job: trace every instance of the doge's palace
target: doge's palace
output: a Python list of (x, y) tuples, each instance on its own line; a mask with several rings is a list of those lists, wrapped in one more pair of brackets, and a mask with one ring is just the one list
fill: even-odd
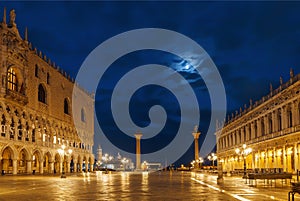
[[(10, 11), (8, 17), (4, 8), (2, 21), (0, 25), (0, 135), (0, 171), (4, 174), (54, 173), (67, 172), (93, 171), (94, 156), (92, 152), (94, 133), (94, 96), (86, 92), (82, 89), (76, 91), (76, 96), (80, 96), (82, 100), (82, 104), (72, 108), (72, 97), (73, 87), (78, 85), (71, 78), (43, 53), (32, 47), (32, 45), (28, 40), (27, 28), (23, 38), (19, 32), (16, 23), (16, 14), (14, 10)], [(76, 120), (76, 127), (73, 125)]]

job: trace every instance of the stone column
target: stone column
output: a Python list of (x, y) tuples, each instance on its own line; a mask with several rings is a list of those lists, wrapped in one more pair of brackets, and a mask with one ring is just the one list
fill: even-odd
[(285, 106), (281, 109), (282, 113), (281, 115), (282, 123), (282, 130), (283, 130), (288, 127), (287, 116), (287, 106)]
[[(195, 153), (194, 158), (195, 156), (194, 160), (197, 161), (199, 160), (199, 148), (198, 141), (200, 134), (201, 133), (195, 130), (192, 134), (194, 138), (194, 155)], [(199, 168), (199, 164), (196, 162), (195, 168)]]
[(277, 153), (275, 148), (274, 146), (273, 151), (274, 164), (274, 168), (278, 168), (278, 164), (276, 163), (278, 163), (277, 158)]
[(63, 171), (63, 162), (59, 162), (59, 173), (62, 173)]
[(9, 121), (8, 121), (5, 126), (6, 127), (5, 130), (5, 136), (9, 141), (10, 137), (10, 130), (9, 132), (10, 128), (10, 125), (9, 127), (10, 123)]
[(258, 139), (261, 135), (262, 136), (263, 131), (261, 130), (263, 129), (262, 126), (262, 121), (264, 124), (263, 120), (264, 122), (264, 117), (263, 117), (258, 120), (257, 121), (257, 125), (256, 123), (257, 129), (256, 133), (257, 131), (257, 137)]
[(48, 163), (50, 163), (50, 173), (54, 173), (54, 162), (52, 161)]
[[(18, 141), (19, 132), (18, 131), (18, 125), (20, 124), (16, 123), (15, 122), (14, 132), (13, 130), (14, 134), (14, 140), (17, 141)], [(16, 122), (15, 119), (14, 121)]]
[(68, 173), (70, 173), (70, 161), (67, 161), (66, 164), (66, 168), (65, 172)]
[(277, 124), (278, 126), (277, 114), (277, 110), (273, 112), (272, 113), (272, 118), (271, 116), (272, 120), (272, 133), (276, 132), (277, 131), (278, 131), (277, 127), (278, 128)]
[[(294, 103), (296, 104), (295, 109), (296, 114), (295, 112), (296, 120), (295, 122), (298, 122), (295, 124), (300, 124), (300, 103), (298, 102)], [(298, 107), (299, 104), (299, 109)]]
[(91, 172), (95, 171), (93, 170), (94, 164), (90, 164), (90, 172)]
[(30, 160), (25, 161), (27, 162), (27, 168), (26, 172), (29, 174), (33, 173), (32, 172), (32, 169), (31, 164), (32, 166), (32, 161)]
[(232, 146), (238, 145), (237, 144), (237, 133), (235, 130), (232, 134), (232, 144), (233, 142)]
[(254, 127), (255, 123), (253, 122), (250, 124), (251, 130), (250, 134), (249, 132), (250, 136), (249, 139), (251, 140), (256, 138), (255, 134), (256, 135), (258, 134), (254, 132), (258, 132), (256, 131), (255, 130), (255, 125)]
[(141, 169), (141, 155), (140, 142), (142, 135), (141, 133), (137, 133), (136, 135), (135, 133), (136, 141), (136, 169), (139, 170)]
[(17, 159), (13, 159), (13, 175), (16, 175), (17, 173)]
[(83, 166), (82, 162), (80, 162), (79, 165), (79, 172), (82, 172)]
[(268, 168), (268, 153), (266, 149), (264, 151), (264, 160), (263, 158), (264, 162), (264, 168)]
[(265, 135), (271, 134), (270, 133), (270, 129), (271, 131), (269, 122), (270, 116), (268, 113), (265, 118), (264, 124), (265, 128)]
[(264, 129), (263, 127), (264, 135), (267, 135), (269, 131), (268, 126), (269, 126), (268, 123), (268, 116), (264, 116), (266, 117), (263, 117)]
[(292, 116), (292, 126), (298, 125), (297, 124), (298, 120), (297, 119), (297, 109), (296, 102), (293, 102), (291, 106)]
[(245, 137), (244, 130), (245, 129), (241, 128), (241, 142), (239, 143), (243, 144), (241, 143), (245, 143), (246, 139), (245, 141), (244, 135)]
[(45, 173), (44, 172), (44, 166), (43, 168), (44, 165), (42, 160), (39, 164), (39, 169), (40, 167), (39, 172), (41, 174)]
[(244, 143), (250, 139), (249, 136), (249, 125), (248, 123), (245, 127), (246, 138)]
[(286, 146), (283, 146), (283, 154), (282, 152), (283, 156), (283, 171), (286, 172), (287, 170), (287, 157)]
[(257, 160), (257, 166), (260, 170), (261, 168), (261, 155), (260, 150), (258, 150), (257, 155), (258, 155)]
[(74, 168), (74, 172), (77, 172), (77, 160), (74, 160), (73, 158)]
[(254, 170), (256, 168), (255, 163), (255, 154), (256, 153), (252, 152), (252, 170)]
[(294, 145), (294, 152), (293, 150), (294, 156), (294, 170), (292, 171), (297, 172), (298, 166), (298, 145), (296, 142)]

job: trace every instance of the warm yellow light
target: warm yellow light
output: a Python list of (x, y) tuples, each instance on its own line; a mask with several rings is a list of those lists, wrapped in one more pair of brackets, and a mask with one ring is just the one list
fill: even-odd
[(268, 157), (270, 157), (274, 156), (273, 155), (272, 151), (271, 153), (270, 151), (268, 155), (270, 156)]
[(281, 156), (282, 154), (281, 150), (278, 150), (277, 153), (278, 156)]

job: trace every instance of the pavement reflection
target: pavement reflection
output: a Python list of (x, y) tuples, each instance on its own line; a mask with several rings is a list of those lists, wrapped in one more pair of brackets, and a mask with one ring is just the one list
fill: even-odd
[[(244, 201), (255, 200), (287, 200), (287, 193), (290, 188), (289, 186), (271, 187), (251, 187), (245, 184), (244, 180), (237, 177), (224, 177), (224, 184), (221, 186), (216, 184), (216, 176), (214, 175), (186, 172), (162, 172), (150, 173), (146, 172), (142, 173), (128, 172), (98, 172), (94, 173), (85, 173), (67, 176), (67, 179), (62, 179), (58, 176), (2, 176), (0, 179), (0, 200), (114, 200), (135, 201), (186, 200), (198, 200), (202, 201), (209, 200), (224, 201), (239, 200)], [(297, 194), (296, 199), (300, 198)]]

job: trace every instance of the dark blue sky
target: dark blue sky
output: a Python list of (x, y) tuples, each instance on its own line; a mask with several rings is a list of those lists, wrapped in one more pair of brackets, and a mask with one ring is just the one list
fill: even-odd
[[(164, 2), (0, 2), (0, 8), (6, 7), (8, 11), (13, 8), (17, 11), (16, 22), (22, 36), (26, 25), (28, 29), (28, 38), (31, 43), (72, 76), (76, 77), (77, 72), (87, 55), (102, 42), (120, 33), (134, 29), (151, 27), (169, 29), (186, 35), (201, 45), (211, 57), (220, 72), (225, 86), (227, 97), (227, 105), (229, 113), (248, 103), (250, 98), (256, 100), (269, 92), (269, 83), (273, 84), (274, 88), (278, 87), (280, 75), (286, 81), (289, 76), (289, 69), (293, 68), (296, 74), (300, 72), (300, 2)], [(132, 68), (138, 65), (153, 61), (170, 66), (178, 61), (172, 55), (156, 52), (142, 52), (135, 55), (129, 55), (115, 64), (114, 71), (106, 75), (115, 79), (124, 72), (118, 72), (118, 64)], [(150, 93), (146, 90), (137, 92), (135, 104), (146, 108), (157, 103), (166, 104), (152, 97), (158, 97), (154, 89)], [(200, 130), (205, 133), (209, 124), (210, 108), (209, 98), (201, 95), (201, 116)], [(206, 91), (201, 79), (197, 79), (197, 75), (182, 72), (183, 76), (189, 79), (195, 91)], [(149, 119), (138, 112), (133, 112), (132, 117), (137, 124), (146, 125)], [(109, 118), (103, 118), (103, 128), (111, 131), (116, 129)], [(103, 85), (99, 85), (99, 93), (112, 88), (112, 83), (103, 81)], [(193, 149), (190, 148), (181, 161), (190, 161), (193, 157)], [(176, 124), (178, 112), (170, 114), (170, 122)], [(104, 101), (105, 96), (98, 95), (96, 99), (96, 108), (98, 102)], [(173, 100), (170, 94), (164, 93), (168, 100)], [(144, 151), (148, 152), (150, 148), (145, 145)], [(95, 139), (95, 146), (99, 143), (99, 139)], [(101, 114), (106, 111), (98, 108)], [(128, 151), (134, 151), (131, 145)], [(145, 98), (144, 93), (151, 94)], [(176, 125), (171, 127), (176, 130)]]

